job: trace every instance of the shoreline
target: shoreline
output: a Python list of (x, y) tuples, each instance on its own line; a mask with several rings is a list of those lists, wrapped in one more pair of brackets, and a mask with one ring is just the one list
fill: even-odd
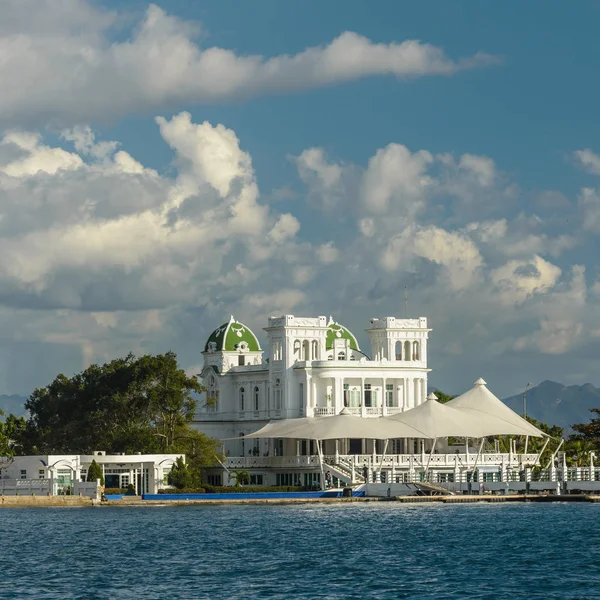
[(42, 508), (71, 507), (137, 507), (201, 506), (228, 505), (274, 505), (324, 503), (358, 503), (391, 502), (403, 504), (424, 504), (431, 503), (454, 504), (535, 502), (544, 503), (568, 502), (573, 503), (600, 503), (600, 495), (576, 494), (578, 495), (532, 495), (464, 496), (412, 496), (380, 497), (278, 498), (187, 499), (157, 500), (144, 500), (140, 499), (99, 501), (82, 496), (0, 496), (0, 508), (25, 508), (38, 507)]

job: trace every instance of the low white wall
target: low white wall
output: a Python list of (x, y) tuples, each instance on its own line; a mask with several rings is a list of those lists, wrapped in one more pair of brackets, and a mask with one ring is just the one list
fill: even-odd
[(0, 479), (0, 495), (8, 496), (25, 495), (46, 495), (51, 494), (50, 480), (46, 479)]

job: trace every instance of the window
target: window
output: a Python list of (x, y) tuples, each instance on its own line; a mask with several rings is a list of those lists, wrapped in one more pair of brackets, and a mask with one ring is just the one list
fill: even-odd
[(244, 387), (241, 387), (239, 391), (239, 396), (240, 410), (242, 413), (245, 409), (245, 391)]
[(304, 383), (300, 381), (299, 386), (299, 392), (298, 403), (299, 409), (303, 407), (305, 402), (304, 393)]
[(276, 379), (275, 384), (275, 389), (274, 394), (275, 392), (274, 403), (274, 409), (277, 410), (281, 410), (281, 384), (280, 379)]
[(413, 344), (413, 360), (420, 360), (420, 346), (419, 342), (415, 341)]
[(20, 470), (20, 479), (27, 479), (27, 471), (25, 470)]
[(283, 439), (275, 439), (273, 443), (274, 451), (274, 455), (277, 456), (283, 456)]
[(386, 402), (386, 406), (390, 407), (394, 406), (394, 385), (392, 384), (386, 384), (385, 395)]
[(250, 476), (250, 484), (253, 485), (263, 485), (263, 474), (256, 474)]
[(318, 354), (319, 346), (317, 341), (315, 339), (312, 343), (312, 359), (314, 360), (318, 360)]
[(259, 410), (259, 405), (260, 391), (258, 386), (254, 386), (254, 410), (257, 411)]
[[(45, 471), (44, 469), (40, 469), (38, 472), (38, 478), (41, 479), (45, 479)], [(83, 472), (82, 470), (82, 474), (83, 476)]]
[(342, 361), (346, 360), (346, 353), (344, 352), (339, 352), (338, 355), (338, 360)]
[(244, 366), (245, 364), (245, 356), (243, 355), (239, 355), (238, 358), (238, 366)]
[(208, 475), (207, 476), (207, 481), (209, 485), (217, 486), (221, 486), (222, 484), (222, 479), (220, 474), (210, 474)]
[(373, 403), (373, 395), (372, 388), (371, 384), (365, 384), (364, 387), (364, 395), (365, 407), (369, 407), (373, 406), (372, 401)]
[(405, 341), (404, 346), (404, 360), (409, 361), (411, 360), (411, 345), (410, 341)]
[(350, 406), (350, 397), (349, 384), (344, 384), (343, 387), (343, 403), (344, 407), (346, 407)]
[(301, 351), (301, 344), (300, 340), (295, 340), (294, 343), (294, 356), (296, 359), (300, 359)]
[(239, 435), (240, 445), (240, 456), (244, 456), (245, 454), (245, 446), (244, 433), (240, 433)]

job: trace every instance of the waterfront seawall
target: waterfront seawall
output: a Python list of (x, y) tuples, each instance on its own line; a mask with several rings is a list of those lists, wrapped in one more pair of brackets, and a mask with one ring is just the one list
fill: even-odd
[(85, 496), (40, 496), (30, 495), (14, 496), (0, 496), (0, 508), (5, 507), (89, 507), (93, 505), (92, 499)]

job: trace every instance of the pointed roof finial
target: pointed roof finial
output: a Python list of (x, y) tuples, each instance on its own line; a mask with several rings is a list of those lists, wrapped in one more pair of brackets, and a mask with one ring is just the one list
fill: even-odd
[(474, 382), (474, 385), (477, 386), (484, 386), (488, 383), (482, 378), (480, 378)]
[(431, 392), (427, 397), (427, 400), (432, 400), (434, 401), (438, 399), (435, 393)]

